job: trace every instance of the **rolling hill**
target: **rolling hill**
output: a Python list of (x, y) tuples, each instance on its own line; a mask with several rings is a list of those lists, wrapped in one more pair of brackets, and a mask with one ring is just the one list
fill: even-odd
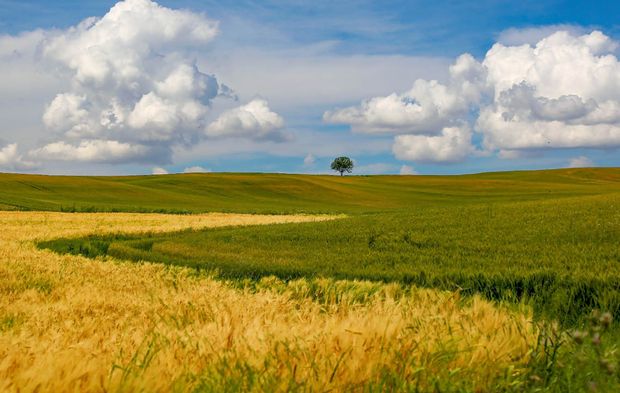
[(254, 213), (358, 213), (406, 208), (414, 204), (428, 205), (531, 200), (620, 192), (620, 169), (616, 168), (598, 169), (570, 169), (541, 171), (503, 172), (456, 176), (353, 176), (345, 177), (317, 175), (257, 174), (233, 174), (223, 173), (109, 177), (83, 176), (53, 176), (10, 174), (0, 174), (0, 209), (9, 210), (171, 212), (184, 213), (216, 211)]

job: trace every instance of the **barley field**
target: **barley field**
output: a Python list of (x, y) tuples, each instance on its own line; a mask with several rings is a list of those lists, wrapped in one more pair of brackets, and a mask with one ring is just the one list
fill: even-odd
[[(327, 217), (295, 216), (255, 216), (220, 214), (181, 216), (150, 214), (74, 214), (43, 212), (0, 212), (0, 348), (0, 390), (12, 392), (42, 391), (67, 392), (227, 390), (286, 391), (293, 389), (320, 391), (392, 386), (415, 380), (420, 387), (452, 383), (483, 391), (519, 374), (529, 357), (537, 332), (526, 309), (517, 311), (498, 307), (477, 297), (464, 301), (458, 294), (367, 282), (323, 280), (312, 282), (303, 279), (285, 283), (275, 278), (265, 278), (251, 288), (234, 287), (190, 269), (147, 263), (138, 264), (108, 259), (94, 260), (37, 249), (33, 242), (56, 237), (117, 232), (162, 232), (190, 228), (323, 220)], [(338, 297), (317, 302), (310, 295), (311, 287), (338, 293)]]

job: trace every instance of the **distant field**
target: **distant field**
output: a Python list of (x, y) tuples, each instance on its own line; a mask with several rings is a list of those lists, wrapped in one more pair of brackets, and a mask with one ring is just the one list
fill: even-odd
[(180, 213), (217, 211), (247, 213), (361, 213), (408, 208), (415, 206), (492, 203), (510, 201), (552, 199), (563, 197), (601, 194), (620, 191), (620, 169), (571, 169), (548, 171), (491, 173), (461, 176), (352, 176), (348, 177), (264, 174), (186, 174), (162, 176), (82, 177), (0, 174), (0, 208), (26, 210), (79, 211), (174, 212)]

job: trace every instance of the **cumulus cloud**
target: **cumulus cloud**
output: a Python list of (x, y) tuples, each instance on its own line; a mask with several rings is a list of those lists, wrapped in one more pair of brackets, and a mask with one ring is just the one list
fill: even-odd
[(419, 174), (415, 171), (413, 167), (408, 165), (402, 165), (399, 172), (400, 175), (415, 175)]
[(488, 81), (494, 88), (494, 102), (481, 109), (476, 128), (484, 135), (484, 144), (488, 149), (515, 150), (562, 148), (602, 148), (620, 145), (620, 64), (613, 53), (618, 43), (598, 31), (578, 36), (562, 30), (540, 40), (536, 45), (508, 46), (497, 44), (488, 52), (482, 64), (488, 69)]
[(238, 107), (224, 112), (213, 122), (206, 128), (206, 134), (210, 137), (224, 138), (225, 137), (243, 137), (260, 140), (281, 140), (286, 139), (286, 135), (283, 131), (284, 125), (284, 121), (282, 117), (270, 109), (266, 100), (257, 98), (244, 105)]
[(188, 167), (183, 170), (184, 173), (206, 173), (211, 172), (211, 170), (200, 166), (191, 166), (193, 167)]
[(19, 171), (36, 167), (36, 164), (32, 162), (27, 160), (19, 153), (18, 146), (15, 142), (11, 144), (8, 144), (0, 148), (0, 169), (12, 171)]
[(472, 108), (479, 104), (487, 87), (485, 83), (486, 69), (468, 53), (460, 56), (450, 68), (450, 77), (447, 85), (435, 81), (417, 80), (409, 91), (402, 94), (394, 93), (388, 96), (372, 98), (363, 102), (360, 106), (325, 112), (324, 117), (325, 122), (340, 124), (350, 124), (353, 131), (375, 134), (396, 134), (392, 151), (398, 159), (434, 162), (456, 162), (464, 159), (467, 155), (475, 150), (471, 143), (471, 129), (464, 122)]
[(166, 175), (170, 173), (164, 168), (160, 167), (155, 167), (153, 168), (152, 169), (152, 174), (155, 175)]
[(385, 133), (392, 134), (436, 134), (443, 128), (454, 124), (456, 120), (467, 112), (471, 104), (476, 102), (480, 96), (480, 84), (475, 82), (482, 78), (483, 68), (470, 55), (466, 54), (459, 57), (455, 63), (450, 69), (450, 83), (446, 85), (442, 84), (435, 80), (429, 81), (418, 79), (410, 90), (402, 94), (393, 93), (387, 96), (373, 98), (363, 101), (361, 105), (327, 112), (324, 115), (324, 120), (330, 123), (351, 125), (353, 131), (377, 134)]
[(442, 128), (441, 134), (434, 136), (412, 135), (400, 135), (395, 137), (393, 148), (393, 153), (397, 159), (410, 161), (444, 163), (458, 162), (463, 160), (475, 150), (471, 143), (471, 129), (466, 125), (460, 126)]
[(568, 166), (570, 168), (577, 168), (594, 167), (595, 165), (593, 161), (587, 157), (585, 156), (581, 156), (570, 159)]
[(115, 4), (103, 18), (90, 18), (67, 30), (50, 33), (41, 43), (41, 58), (57, 67), (57, 72), (70, 79), (70, 90), (57, 94), (47, 107), (43, 116), (44, 125), (59, 137), (59, 141), (33, 151), (33, 155), (49, 158), (60, 157), (60, 151), (83, 161), (118, 161), (145, 160), (145, 153), (151, 152), (168, 156), (162, 160), (170, 159), (172, 145), (190, 143), (200, 138), (211, 100), (217, 96), (220, 87), (215, 77), (203, 73), (193, 62), (192, 53), (205, 47), (217, 34), (217, 24), (201, 14), (165, 8), (149, 0), (126, 0)]
[[(405, 160), (436, 162), (459, 162), (480, 151), (472, 146), (472, 129), (481, 135), (481, 146), (487, 153), (496, 153), (503, 158), (513, 158), (526, 156), (537, 150), (576, 148), (607, 148), (620, 146), (620, 64), (615, 54), (618, 43), (599, 31), (583, 34), (577, 33), (578, 29), (551, 32), (547, 30), (520, 32), (521, 37), (516, 37), (516, 32), (503, 34), (502, 43), (496, 43), (479, 62), (467, 54), (460, 56), (450, 68), (450, 79), (444, 84), (434, 81), (417, 80), (412, 89), (404, 93), (368, 99), (359, 106), (326, 112), (324, 118), (327, 122), (349, 124), (353, 131), (371, 133), (396, 133), (393, 150), (397, 158)], [(527, 43), (535, 38), (539, 40), (534, 44)]]
[(76, 144), (72, 144), (62, 141), (50, 143), (40, 148), (34, 150), (30, 152), (31, 155), (43, 160), (62, 161), (97, 162), (120, 163), (139, 161), (147, 162), (151, 160), (151, 155), (157, 155), (157, 149), (154, 147), (128, 143), (111, 140), (84, 140)]

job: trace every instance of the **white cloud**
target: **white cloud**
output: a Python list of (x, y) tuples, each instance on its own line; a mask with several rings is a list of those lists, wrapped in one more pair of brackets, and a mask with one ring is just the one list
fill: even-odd
[(36, 164), (32, 162), (27, 160), (19, 153), (18, 146), (15, 142), (4, 146), (0, 148), (0, 169), (8, 170), (13, 171), (20, 171), (36, 167)]
[(433, 80), (429, 81), (418, 79), (410, 90), (402, 94), (393, 94), (382, 97), (376, 97), (363, 101), (360, 106), (346, 108), (333, 111), (327, 111), (324, 115), (324, 120), (330, 123), (351, 125), (353, 131), (378, 134), (384, 133), (397, 134), (437, 134), (442, 128), (454, 125), (456, 121), (467, 113), (470, 106), (480, 98), (480, 84), (476, 82), (481, 79), (484, 71), (481, 66), (470, 55), (466, 54), (459, 57), (455, 63), (450, 69), (451, 78), (448, 86)]
[(0, 165), (7, 166), (11, 165), (18, 159), (17, 144), (9, 144), (0, 149)]
[(86, 107), (87, 103), (85, 96), (69, 93), (63, 93), (57, 95), (47, 108), (43, 116), (43, 122), (50, 130), (65, 132), (69, 135), (73, 135), (77, 136), (88, 133), (91, 128), (89, 121), (89, 113)]
[(202, 72), (195, 64), (195, 55), (217, 35), (217, 24), (203, 15), (184, 10), (171, 10), (149, 0), (125, 0), (117, 3), (101, 18), (89, 18), (78, 25), (63, 31), (49, 31), (40, 34), (38, 46), (41, 60), (63, 78), (70, 81), (68, 90), (57, 94), (47, 107), (43, 115), (43, 123), (53, 133), (57, 141), (32, 152), (43, 157), (56, 156), (58, 151), (69, 151), (81, 161), (118, 162), (121, 156), (123, 161), (149, 161), (146, 153), (157, 153), (150, 161), (168, 161), (175, 145), (188, 145), (203, 137), (202, 131), (206, 123), (210, 104), (220, 88), (215, 78)]
[[(327, 122), (337, 124), (350, 124), (353, 131), (371, 133), (404, 133), (411, 132), (423, 134), (432, 132), (441, 128), (452, 120), (454, 110), (458, 104), (452, 99), (456, 97), (448, 93), (446, 87), (435, 81), (416, 81), (413, 89), (403, 95), (392, 94), (384, 97), (376, 97), (365, 101), (358, 107), (350, 107), (331, 112), (326, 112), (323, 119)], [(451, 101), (443, 107), (434, 104), (436, 100)]]
[(592, 160), (585, 156), (581, 156), (573, 158), (569, 161), (568, 167), (571, 168), (575, 168), (592, 167), (596, 166)]
[(164, 168), (160, 167), (155, 167), (153, 168), (152, 169), (152, 174), (155, 175), (166, 175), (170, 173)]
[[(45, 91), (48, 98), (42, 118), (49, 135), (34, 135), (35, 123), (30, 130), (30, 145), (37, 143), (38, 147), (30, 148), (29, 157), (50, 162), (76, 160), (80, 162), (162, 164), (170, 163), (175, 149), (192, 147), (201, 142), (208, 142), (208, 136), (246, 138), (254, 140), (285, 140), (284, 119), (269, 108), (265, 100), (256, 99), (241, 107), (224, 113), (208, 127), (219, 111), (211, 106), (218, 95), (235, 101), (236, 93), (202, 70), (209, 67), (210, 52), (206, 50), (218, 31), (217, 23), (200, 14), (185, 10), (175, 10), (163, 7), (150, 0), (125, 0), (117, 3), (102, 18), (90, 18), (67, 30), (40, 30), (15, 36), (0, 36), (0, 72), (7, 63), (10, 70), (22, 69), (29, 65), (57, 78), (58, 84), (40, 83), (55, 92)], [(3, 87), (0, 97), (8, 91), (15, 97), (28, 86), (23, 82), (33, 79), (20, 74), (20, 88), (12, 88), (12, 82), (0, 75)], [(11, 139), (19, 139), (21, 135), (15, 134)]]
[(244, 105), (238, 107), (224, 112), (213, 122), (206, 128), (206, 134), (210, 137), (243, 137), (260, 140), (281, 140), (287, 137), (282, 131), (284, 127), (284, 121), (282, 117), (270, 109), (266, 100), (257, 98)]
[(508, 46), (497, 44), (487, 53), (483, 65), (488, 69), (489, 81), (494, 89), (494, 102), (482, 109), (476, 127), (483, 134), (485, 146), (489, 149), (516, 150), (562, 148), (603, 148), (620, 145), (620, 65), (613, 53), (618, 44), (602, 33), (595, 31), (589, 34), (578, 36), (565, 32), (557, 32), (539, 41), (536, 45)]
[(40, 148), (31, 151), (30, 155), (39, 159), (54, 161), (106, 162), (119, 163), (128, 162), (141, 159), (147, 160), (152, 153), (151, 148), (141, 145), (137, 145), (111, 140), (84, 140), (74, 145), (62, 141), (50, 143)]
[(308, 153), (305, 157), (303, 162), (306, 167), (315, 165), (316, 159), (311, 153)]
[(475, 150), (471, 144), (471, 129), (466, 125), (450, 127), (443, 128), (440, 135), (434, 136), (410, 135), (400, 135), (395, 138), (393, 148), (393, 152), (396, 158), (403, 160), (422, 162), (449, 163), (462, 161)]
[(432, 162), (456, 162), (464, 160), (468, 154), (475, 150), (471, 143), (471, 129), (464, 124), (472, 107), (478, 105), (486, 89), (484, 81), (486, 77), (486, 69), (469, 54), (460, 55), (450, 69), (449, 83), (445, 85), (435, 81), (417, 80), (409, 91), (400, 95), (395, 93), (385, 97), (376, 97), (365, 101), (358, 107), (351, 107), (334, 111), (329, 111), (324, 114), (324, 120), (331, 123), (350, 124), (353, 131), (375, 134), (387, 133), (397, 135), (394, 140), (393, 151), (398, 159)]
[[(102, 19), (91, 18), (49, 40), (42, 49), (44, 55), (57, 60), (71, 70), (75, 77), (75, 81), (81, 85), (102, 88), (125, 88), (140, 95), (142, 88), (140, 79), (146, 77), (151, 82), (160, 82), (151, 80), (145, 73), (145, 67), (153, 67), (148, 71), (155, 72), (159, 70), (152, 66), (167, 66), (167, 61), (160, 62), (154, 59), (158, 57), (163, 58), (172, 54), (179, 55), (175, 47), (201, 46), (212, 40), (217, 33), (217, 24), (207, 19), (202, 15), (188, 11), (167, 9), (149, 0), (124, 0), (114, 5)], [(164, 74), (170, 73), (168, 68)]]
[(414, 169), (412, 166), (406, 165), (402, 165), (399, 172), (401, 176), (402, 175), (416, 175), (418, 174)]
[[(482, 62), (477, 61), (467, 54), (460, 56), (450, 68), (450, 79), (446, 85), (431, 81), (418, 80), (408, 92), (368, 99), (359, 106), (326, 112), (324, 118), (329, 122), (350, 125), (353, 131), (372, 133), (396, 133), (393, 150), (397, 158), (405, 160), (436, 162), (458, 162), (473, 154), (481, 153), (471, 145), (472, 129), (481, 134), (483, 147), (487, 152), (496, 152), (503, 158), (527, 157), (533, 150), (572, 148), (607, 148), (620, 146), (620, 64), (614, 53), (619, 44), (599, 31), (578, 35), (575, 29), (549, 34), (550, 30), (525, 31), (508, 33), (501, 37), (504, 43), (497, 43), (487, 52)], [(531, 45), (527, 44), (513, 45), (516, 41), (529, 41), (543, 33), (548, 35)]]
[(183, 173), (206, 173), (211, 172), (211, 170), (200, 166), (191, 166), (193, 167), (188, 167), (183, 170)]

